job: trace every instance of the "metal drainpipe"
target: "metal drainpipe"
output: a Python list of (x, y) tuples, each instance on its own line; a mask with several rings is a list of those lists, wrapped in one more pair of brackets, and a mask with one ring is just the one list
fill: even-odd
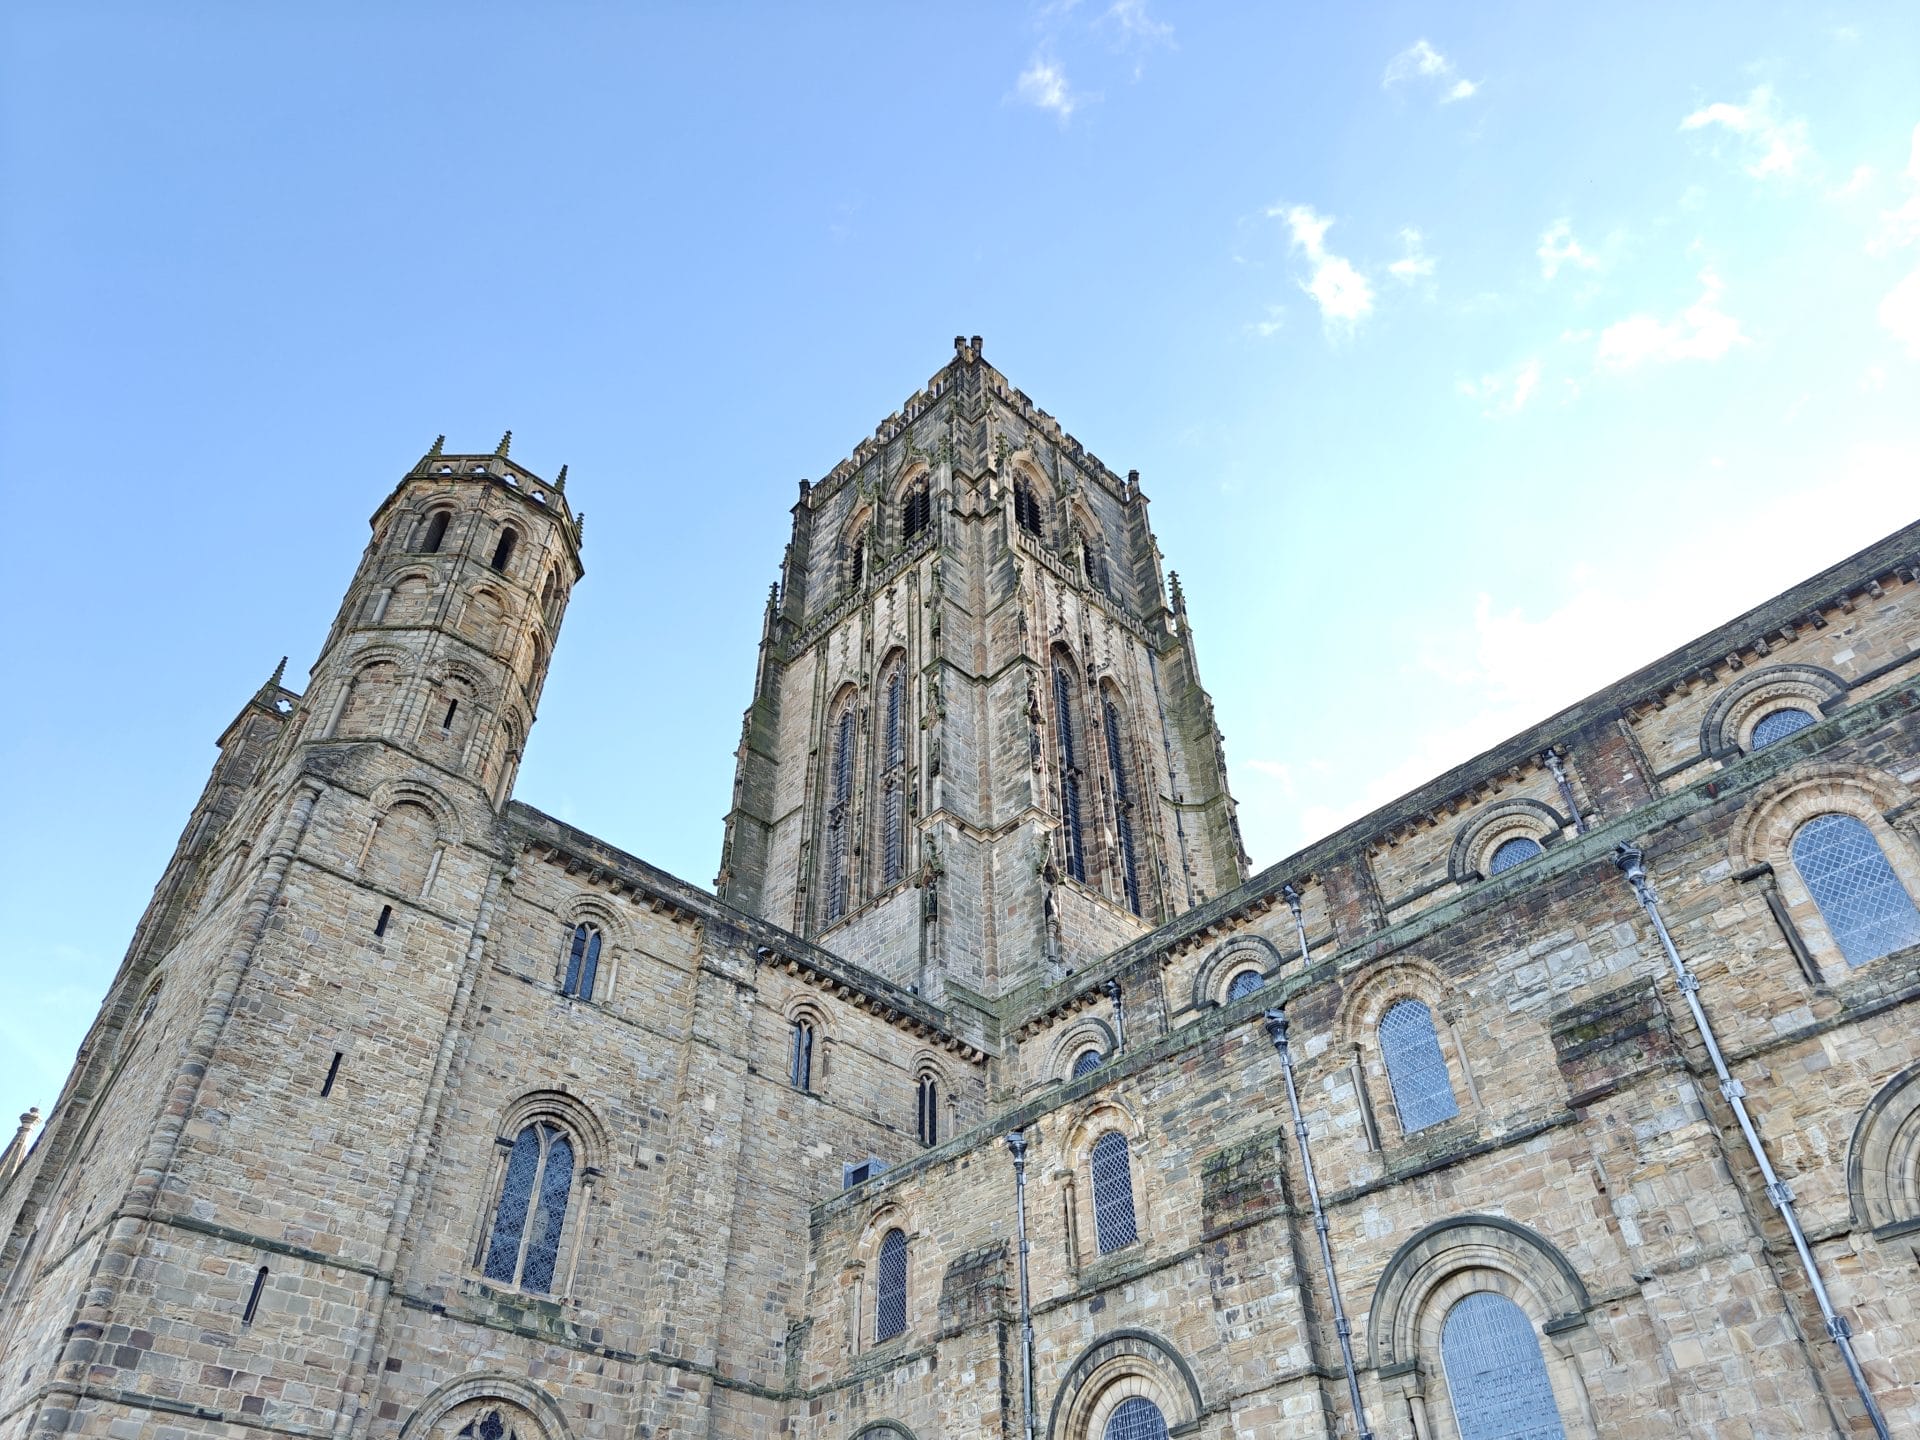
[(1645, 869), (1643, 849), (1626, 842), (1616, 848), (1615, 863), (1627, 879), (1648, 916), (1674, 969), (1677, 987), (1685, 999), (1712, 1062), (1723, 1094), (1733, 1111), (1761, 1173), (1767, 1196), (1785, 1220), (1806, 1276), (1823, 1315), (1828, 1334), (1838, 1348), (1879, 1440), (1890, 1440), (1890, 1431), (1870, 1390), (1851, 1342), (1851, 1327), (1834, 1309), (1795, 1211), (1790, 1187), (1776, 1176), (1761, 1138), (1743, 1102), (1744, 1086), (1730, 1074), (1699, 996), (1700, 983), (1684, 964), (1666, 926)]
[(1309, 963), (1309, 948), (1303, 918), (1302, 897), (1293, 884), (1289, 883), (1282, 887), (1281, 896), (1291, 911), (1299, 943), (1303, 967)]
[(1116, 1055), (1126, 1049), (1126, 1042), (1122, 990), (1117, 980), (1109, 980), (1103, 985), (1104, 993), (1111, 999), (1114, 1014), (1116, 1041)]
[(1588, 824), (1576, 800), (1568, 773), (1560, 756), (1550, 747), (1540, 757), (1553, 776), (1563, 799), (1567, 806), (1578, 834), (1585, 834), (1588, 830)]
[(1372, 1440), (1357, 1377), (1351, 1339), (1351, 1327), (1343, 1306), (1329, 1240), (1329, 1225), (1323, 1208), (1310, 1153), (1308, 1132), (1298, 1098), (1288, 1038), (1289, 1023), (1283, 1010), (1273, 1008), (1264, 1012), (1265, 1028), (1281, 1060), (1296, 1140), (1300, 1151), (1317, 1234), (1359, 1440)]
[(1029, 1296), (1028, 1257), (1029, 1248), (1024, 1197), (1027, 1145), (1023, 1131), (1014, 1130), (1004, 1138), (1013, 1159), (1016, 1176), (1016, 1194), (1019, 1296), (1022, 1340), (1024, 1429), (1027, 1440), (1034, 1440), (1036, 1425), (1034, 1393), (1034, 1340)]

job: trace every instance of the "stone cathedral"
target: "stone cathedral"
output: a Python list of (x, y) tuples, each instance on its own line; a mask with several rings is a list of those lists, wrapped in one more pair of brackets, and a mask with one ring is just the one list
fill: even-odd
[(1243, 854), (1221, 740), (1177, 578), (1164, 572), (1138, 474), (1113, 472), (983, 359), (977, 337), (798, 500), (753, 672), (714, 890), (700, 889), (514, 798), (514, 779), (583, 560), (565, 477), (435, 444), (388, 495), (303, 692), (274, 677), (241, 708), (64, 1087), (0, 1155), (0, 1440), (747, 1440), (1567, 1439), (1920, 1435), (1920, 524), (1909, 527), (1256, 875)]

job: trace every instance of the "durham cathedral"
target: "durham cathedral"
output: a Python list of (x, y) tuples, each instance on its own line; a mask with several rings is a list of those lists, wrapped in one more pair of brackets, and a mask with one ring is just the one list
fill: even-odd
[(799, 497), (759, 639), (714, 888), (677, 878), (516, 798), (514, 781), (584, 560), (565, 477), (436, 443), (387, 494), (304, 690), (276, 675), (241, 706), (63, 1089), (0, 1154), (0, 1440), (1169, 1440), (1638, 1440), (1920, 1435), (1920, 523), (1906, 528), (1268, 868), (1251, 873), (1181, 586), (1163, 567), (1138, 474), (1112, 471), (960, 337), (948, 364)]

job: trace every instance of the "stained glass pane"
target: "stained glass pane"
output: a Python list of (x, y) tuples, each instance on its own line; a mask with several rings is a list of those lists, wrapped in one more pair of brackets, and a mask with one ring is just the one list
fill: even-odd
[(885, 1341), (903, 1333), (906, 1327), (906, 1297), (908, 1250), (905, 1236), (899, 1229), (888, 1231), (881, 1248), (876, 1291), (876, 1341)]
[(1749, 747), (1755, 752), (1782, 738), (1814, 725), (1817, 719), (1808, 711), (1794, 707), (1783, 707), (1767, 714), (1754, 726)]
[(1496, 848), (1488, 863), (1488, 874), (1498, 874), (1542, 853), (1543, 848), (1539, 841), (1525, 836), (1508, 839)]
[(1245, 970), (1234, 977), (1228, 988), (1228, 1000), (1232, 1002), (1246, 997), (1262, 987), (1264, 980), (1260, 972), (1256, 970)]
[(483, 1266), (483, 1273), (488, 1279), (510, 1284), (514, 1282), (520, 1247), (540, 1161), (540, 1144), (536, 1126), (529, 1125), (520, 1132), (509, 1155), (505, 1179)]
[(1133, 1203), (1128, 1146), (1123, 1134), (1111, 1130), (1099, 1138), (1092, 1151), (1093, 1198), (1099, 1252), (1104, 1255), (1133, 1243), (1138, 1239)]
[(581, 999), (592, 999), (595, 987), (598, 959), (601, 947), (601, 934), (596, 928), (589, 932), (577, 993)]
[(1850, 967), (1860, 965), (1920, 941), (1920, 915), (1866, 824), (1851, 815), (1825, 814), (1805, 822), (1792, 841), (1793, 860)]
[(521, 1283), (526, 1290), (547, 1294), (551, 1289), (570, 1190), (573, 1170), (573, 1149), (569, 1140), (559, 1132), (543, 1126), (548, 1141), (545, 1167), (541, 1178), (537, 1207), (533, 1215)]
[(1079, 1078), (1099, 1067), (1103, 1060), (1103, 1054), (1097, 1049), (1087, 1049), (1077, 1057), (1072, 1068), (1072, 1078)]
[(1409, 1134), (1459, 1114), (1431, 1011), (1421, 1001), (1409, 999), (1397, 1002), (1384, 1014), (1379, 1027), (1380, 1045), (1403, 1131)]
[(1451, 1398), (1462, 1440), (1565, 1440), (1537, 1337), (1525, 1313), (1508, 1298), (1491, 1292), (1476, 1292), (1461, 1299), (1449, 1312), (1442, 1328), (1442, 1357)]
[(1103, 1440), (1168, 1440), (1169, 1431), (1162, 1413), (1152, 1402), (1142, 1397), (1134, 1396), (1123, 1401), (1110, 1416), (1104, 1429)]

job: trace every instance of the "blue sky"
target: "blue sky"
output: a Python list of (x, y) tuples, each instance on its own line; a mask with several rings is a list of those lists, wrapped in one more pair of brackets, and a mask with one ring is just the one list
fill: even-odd
[(588, 514), (586, 561), (518, 794), (699, 884), (712, 878), (761, 612), (800, 477), (821, 475), (976, 332), (990, 359), (1117, 470), (1140, 469), (1168, 563), (1183, 575), (1253, 857), (1263, 865), (1920, 514), (1920, 11), (1909, 4), (1182, 6), (1163, 0), (954, 7), (26, 4), (0, 18), (0, 469), (9, 520), (5, 851), (0, 866), (0, 1114), (51, 1101), (213, 757), (212, 741), (284, 652), (301, 684), (387, 489), (434, 438), (485, 451), (511, 426), (516, 456), (545, 474), (570, 463), (569, 497)]

